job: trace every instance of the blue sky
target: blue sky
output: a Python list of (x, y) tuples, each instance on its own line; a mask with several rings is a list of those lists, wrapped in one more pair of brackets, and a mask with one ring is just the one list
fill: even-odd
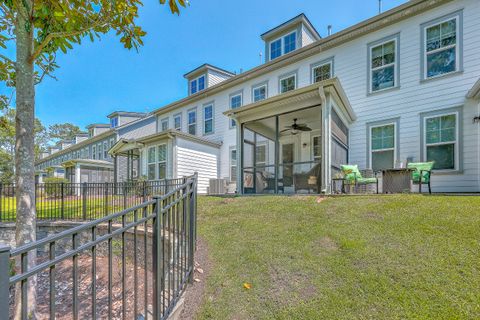
[[(36, 88), (36, 115), (46, 125), (57, 123), (70, 122), (83, 127), (91, 123), (106, 122), (106, 115), (115, 110), (138, 111), (150, 111), (183, 97), (187, 94), (187, 85), (183, 74), (206, 62), (231, 71), (248, 70), (260, 64), (259, 53), (265, 49), (259, 36), (264, 32), (297, 15), (303, 11), (322, 36), (326, 35), (327, 25), (333, 24), (333, 33), (375, 15), (378, 10), (378, 0), (246, 0), (240, 1), (226, 0), (190, 0), (191, 5), (178, 16), (170, 14), (165, 6), (161, 6), (155, 0), (144, 0), (145, 4), (140, 13), (139, 23), (148, 33), (139, 52), (125, 50), (114, 35), (105, 36), (102, 40), (91, 43), (87, 41), (66, 54), (58, 56), (59, 69), (54, 73), (58, 80), (47, 79)], [(384, 0), (384, 11), (407, 1), (405, 0)]]

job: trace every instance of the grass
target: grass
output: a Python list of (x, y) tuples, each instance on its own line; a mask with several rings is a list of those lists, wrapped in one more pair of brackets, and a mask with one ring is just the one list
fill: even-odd
[[(228, 198), (200, 197), (198, 222), (199, 234), (207, 243), (212, 267), (208, 276), (205, 301), (198, 315), (199, 319), (480, 319), (480, 197), (397, 195), (391, 196), (340, 197), (326, 199), (318, 204), (315, 197), (284, 197), (276, 196)], [(244, 289), (243, 283), (252, 283), (252, 289)]]

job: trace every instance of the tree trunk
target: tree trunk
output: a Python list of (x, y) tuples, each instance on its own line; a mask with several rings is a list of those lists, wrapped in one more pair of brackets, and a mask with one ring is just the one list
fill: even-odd
[[(16, 220), (16, 245), (20, 246), (36, 240), (36, 219), (35, 196), (34, 167), (34, 101), (35, 97), (34, 80), (34, 65), (30, 59), (34, 49), (33, 34), (34, 27), (31, 23), (30, 13), (32, 6), (32, 0), (24, 0), (20, 2), (25, 8), (18, 8), (15, 27), (16, 39), (16, 114), (15, 122), (16, 126), (15, 160), (16, 200), (17, 211)], [(31, 277), (28, 282), (28, 319), (35, 319), (36, 297), (36, 277)], [(32, 268), (36, 263), (36, 251), (31, 251), (28, 256), (28, 269)], [(19, 299), (16, 299), (16, 319), (20, 315), (19, 311), (20, 307)]]

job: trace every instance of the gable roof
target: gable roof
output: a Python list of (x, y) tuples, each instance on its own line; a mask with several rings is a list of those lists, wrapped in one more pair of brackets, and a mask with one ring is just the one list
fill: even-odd
[(207, 63), (204, 64), (185, 74), (184, 73), (184, 78), (188, 79), (200, 73), (205, 71), (212, 70), (224, 75), (231, 77), (235, 76), (235, 73), (233, 73), (224, 69), (217, 67)]
[(295, 25), (302, 23), (306, 26), (308, 30), (317, 41), (322, 38), (318, 32), (303, 12), (295, 17), (287, 21), (276, 27), (269, 30), (261, 35), (262, 40), (264, 40), (273, 37), (278, 34), (283, 32), (287, 29)]
[(166, 113), (175, 109), (205, 98), (246, 81), (270, 72), (275, 71), (283, 67), (345, 43), (357, 38), (399, 22), (454, 0), (411, 0), (403, 4), (350, 27), (314, 42), (304, 47), (300, 48), (250, 70), (244, 72), (195, 94), (176, 101), (155, 110), (152, 113), (157, 115)]

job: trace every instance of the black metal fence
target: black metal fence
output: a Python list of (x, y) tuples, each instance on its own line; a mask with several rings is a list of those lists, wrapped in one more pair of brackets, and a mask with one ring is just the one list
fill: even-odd
[[(37, 219), (42, 220), (94, 220), (113, 212), (123, 210), (151, 199), (155, 195), (163, 195), (182, 184), (182, 179), (169, 179), (156, 181), (109, 183), (39, 183), (35, 185)], [(12, 222), (16, 220), (16, 201), (15, 197), (16, 187), (12, 184), (0, 184), (0, 222)]]
[[(17, 248), (0, 247), (0, 320), (15, 319), (30, 319), (35, 312), (36, 319), (166, 319), (174, 308), (189, 281), (193, 280), (195, 242), (196, 236), (196, 175), (184, 179), (170, 191), (127, 209), (89, 222), (57, 234)], [(38, 257), (34, 260), (31, 253), (37, 253)], [(31, 299), (34, 293), (37, 299)]]

